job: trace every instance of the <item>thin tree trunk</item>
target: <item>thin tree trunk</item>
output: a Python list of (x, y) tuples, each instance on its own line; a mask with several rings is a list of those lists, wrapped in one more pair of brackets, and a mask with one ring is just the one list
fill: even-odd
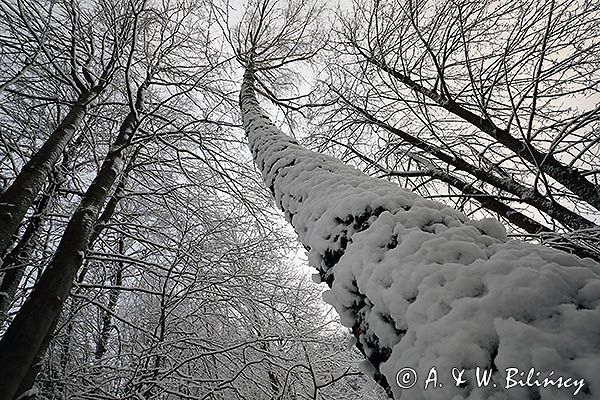
[[(101, 360), (106, 353), (112, 327), (112, 315), (116, 308), (120, 292), (119, 288), (122, 284), (122, 277), (124, 266), (123, 261), (120, 261), (113, 280), (112, 285), (114, 288), (110, 289), (108, 303), (102, 317), (102, 325), (95, 352), (95, 360)], [(118, 243), (118, 248), (119, 254), (124, 255), (124, 238), (121, 236)]]
[[(583, 258), (588, 257), (600, 262), (600, 254), (592, 244), (591, 248), (588, 243), (577, 243), (566, 238), (564, 234), (559, 233), (516, 210), (496, 198), (496, 197), (474, 187), (472, 183), (468, 183), (435, 165), (431, 161), (415, 156), (410, 157), (424, 166), (425, 170), (415, 171), (393, 171), (380, 166), (377, 162), (348, 146), (344, 146), (365, 161), (377, 167), (388, 176), (400, 176), (404, 177), (415, 176), (428, 176), (446, 183), (462, 191), (466, 196), (479, 203), (485, 208), (498, 214), (516, 226), (533, 235), (550, 238), (545, 244), (551, 247), (571, 253)], [(441, 154), (443, 159), (451, 161), (450, 165), (469, 165), (471, 168), (460, 168), (464, 170), (475, 171), (477, 175), (482, 176), (490, 175), (492, 182), (499, 179), (491, 173), (475, 167), (463, 160), (457, 156), (451, 157), (433, 146), (405, 133), (401, 134), (407, 135), (415, 146), (433, 155)], [(392, 128), (386, 125), (385, 129)], [(549, 212), (554, 212), (552, 208)]]
[(6, 269), (7, 271), (0, 286), (0, 292), (4, 292), (7, 295), (0, 299), (0, 321), (4, 321), (8, 308), (14, 299), (17, 289), (25, 271), (25, 261), (28, 260), (35, 249), (39, 234), (43, 224), (43, 215), (47, 210), (54, 195), (61, 187), (64, 181), (66, 171), (68, 171), (71, 165), (71, 158), (75, 149), (80, 145), (83, 139), (81, 134), (71, 146), (70, 150), (64, 152), (63, 159), (61, 166), (55, 167), (50, 185), (37, 204), (36, 209), (18, 243), (9, 253), (4, 259), (3, 265), (0, 270)]
[(394, 134), (407, 142), (439, 159), (439, 160), (474, 176), (478, 179), (495, 187), (519, 197), (523, 202), (539, 209), (565, 226), (575, 230), (594, 228), (600, 228), (598, 225), (564, 206), (544, 196), (537, 191), (526, 187), (511, 178), (498, 177), (489, 171), (474, 166), (460, 157), (453, 154), (449, 154), (419, 138), (378, 119), (363, 109), (353, 107), (359, 112), (370, 122)]
[[(154, 391), (157, 386), (158, 378), (165, 357), (161, 353), (163, 350), (163, 344), (166, 338), (167, 318), (169, 313), (168, 306), (170, 297), (167, 293), (167, 289), (171, 274), (176, 265), (173, 263), (169, 269), (161, 288), (160, 309), (158, 324), (154, 331), (155, 341), (149, 350), (155, 349), (157, 354), (153, 357), (149, 356), (146, 360), (144, 367), (144, 379), (138, 385), (137, 392), (139, 393), (143, 390), (141, 396), (147, 400), (155, 396)], [(154, 364), (150, 367), (150, 363)]]
[(361, 51), (366, 60), (392, 76), (414, 91), (422, 94), (446, 110), (474, 126), (508, 148), (523, 159), (533, 164), (568, 189), (582, 200), (600, 210), (600, 186), (594, 184), (585, 178), (580, 172), (561, 163), (550, 153), (543, 153), (532, 146), (514, 137), (505, 129), (499, 128), (494, 122), (487, 118), (473, 113), (451, 99), (428, 89), (415, 82), (405, 75), (389, 66), (383, 61), (369, 56)]
[[(561, 236), (546, 226), (541, 224), (495, 198), (495, 197), (476, 188), (472, 185), (440, 169), (433, 169), (428, 171), (429, 175), (454, 187), (467, 194), (465, 195), (481, 204), (481, 206), (501, 216), (516, 226), (533, 235), (548, 233)], [(600, 255), (575, 243), (571, 243), (565, 240), (558, 239), (548, 244), (551, 247), (571, 253), (583, 258), (588, 257), (600, 262)]]
[(81, 123), (85, 116), (88, 105), (98, 93), (90, 91), (80, 95), (76, 102), (71, 108), (66, 116), (44, 144), (24, 166), (14, 181), (0, 196), (0, 254), (4, 253), (13, 241), (13, 237), (17, 231), (27, 211), (47, 180), (48, 175), (56, 163)]
[(110, 148), (98, 174), (86, 192), (67, 226), (51, 262), (44, 272), (27, 300), (0, 341), (0, 399), (12, 399), (36, 357), (41, 345), (54, 321), (59, 315), (72, 286), (77, 272), (81, 266), (102, 206), (122, 167), (124, 159), (124, 152), (137, 128), (138, 114), (142, 109), (145, 91), (148, 85), (147, 80), (138, 90), (135, 107), (127, 116), (121, 126), (118, 136)]
[[(398, 372), (405, 368), (414, 368), (420, 381), (410, 391), (412, 398), (430, 397), (433, 389), (439, 398), (484, 398), (514, 396), (518, 398), (539, 398), (539, 388), (478, 387), (475, 380), (475, 366), (493, 371), (503, 379), (508, 368), (517, 366), (538, 371), (560, 370), (560, 375), (586, 380), (587, 385), (579, 394), (580, 398), (593, 399), (600, 395), (593, 383), (598, 371), (589, 368), (588, 360), (600, 360), (600, 290), (600, 264), (546, 247), (507, 239), (504, 227), (492, 219), (474, 221), (440, 203), (427, 200), (392, 183), (368, 176), (336, 159), (307, 150), (277, 129), (261, 109), (255, 95), (253, 70), (251, 65), (246, 71), (240, 95), (241, 113), (251, 152), (264, 180), (308, 251), (308, 259), (331, 289), (322, 296), (337, 309), (343, 324), (351, 329), (376, 381), (395, 399), (404, 392), (397, 382)], [(442, 386), (425, 391), (423, 383), (434, 366)], [(455, 386), (451, 368), (465, 369), (465, 384)]]

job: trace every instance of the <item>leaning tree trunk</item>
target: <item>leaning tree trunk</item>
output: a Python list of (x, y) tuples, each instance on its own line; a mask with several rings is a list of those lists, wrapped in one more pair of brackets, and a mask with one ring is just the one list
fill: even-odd
[(530, 205), (545, 213), (565, 226), (574, 230), (585, 229), (596, 229), (600, 226), (576, 212), (514, 180), (500, 177), (488, 171), (473, 165), (457, 155), (450, 154), (435, 146), (419, 138), (378, 119), (364, 109), (352, 107), (357, 111), (369, 122), (399, 137), (407, 143), (424, 151), (445, 163), (474, 176), (478, 179), (519, 198), (525, 203)]
[(127, 116), (121, 126), (117, 138), (110, 148), (98, 174), (87, 190), (67, 226), (51, 262), (41, 276), (29, 297), (23, 305), (0, 341), (0, 400), (8, 400), (12, 399), (35, 359), (46, 336), (60, 312), (73, 284), (76, 275), (81, 265), (100, 212), (109, 192), (122, 168), (124, 160), (124, 152), (137, 128), (138, 114), (142, 109), (144, 95), (148, 82), (139, 87), (135, 108)]
[(18, 290), (19, 285), (25, 273), (27, 263), (34, 251), (43, 225), (44, 216), (58, 185), (53, 182), (41, 197), (38, 204), (36, 205), (34, 214), (28, 224), (22, 236), (17, 244), (4, 258), (1, 269), (5, 269), (5, 273), (1, 280), (0, 287), (0, 324), (6, 320), (12, 303)]
[(57, 128), (52, 133), (44, 144), (23, 167), (12, 184), (0, 196), (0, 254), (4, 253), (10, 245), (27, 211), (42, 188), (49, 174), (78, 128), (84, 117), (89, 103), (98, 94), (96, 90), (82, 93)]
[[(251, 151), (264, 180), (308, 251), (308, 259), (331, 289), (323, 295), (325, 300), (336, 308), (343, 324), (351, 329), (374, 377), (390, 396), (406, 399), (511, 398), (518, 399), (535, 398), (550, 399), (572, 395), (574, 388), (506, 387), (507, 369), (513, 367), (527, 373), (531, 367), (541, 372), (540, 381), (553, 369), (553, 378), (560, 376), (586, 379), (578, 398), (599, 398), (600, 388), (597, 372), (600, 367), (600, 265), (591, 259), (582, 259), (558, 250), (507, 239), (504, 227), (494, 220), (471, 221), (461, 213), (434, 201), (426, 200), (389, 182), (370, 177), (336, 159), (307, 150), (277, 129), (261, 109), (255, 95), (253, 70), (248, 67), (240, 94), (241, 112)], [(411, 389), (401, 389), (397, 382), (397, 373), (404, 368), (413, 368), (419, 375), (419, 382)], [(491, 370), (497, 386), (477, 387), (474, 370), (477, 366)], [(434, 367), (441, 387), (424, 391), (424, 382)], [(455, 385), (451, 368), (465, 369), (466, 383)]]
[[(24, 394), (27, 393), (34, 393), (31, 398), (35, 398), (36, 390), (31, 390), (42, 367), (43, 358), (53, 337), (56, 328), (62, 316), (59, 313), (52, 323), (29, 369), (22, 380), (16, 395), (21, 400), (27, 400), (31, 397)], [(136, 155), (135, 153), (130, 159), (128, 168), (126, 167), (119, 181), (115, 190), (97, 221), (93, 232), (90, 238), (88, 246), (88, 250), (92, 248), (105, 226), (111, 219), (116, 209), (118, 202), (123, 198), (125, 189), (125, 182), (128, 172), (131, 167)], [(77, 277), (77, 283), (82, 283), (88, 271), (88, 267), (84, 264)], [(80, 302), (78, 298), (73, 298), (70, 307), (74, 313)], [(72, 329), (72, 325), (73, 321), (70, 321), (66, 328), (67, 330)], [(80, 291), (82, 287), (78, 287), (75, 293)], [(71, 314), (67, 317), (71, 320)]]
[(28, 223), (19, 241), (8, 254), (4, 256), (0, 270), (6, 270), (0, 285), (0, 292), (4, 292), (0, 296), (0, 323), (3, 323), (8, 316), (8, 312), (11, 305), (17, 292), (18, 287), (25, 272), (27, 263), (36, 248), (40, 233), (44, 224), (45, 214), (50, 205), (51, 201), (64, 182), (65, 177), (64, 172), (68, 170), (71, 162), (72, 153), (81, 143), (83, 136), (79, 136), (72, 145), (69, 151), (64, 152), (62, 164), (53, 168), (51, 182), (46, 191), (42, 194)]

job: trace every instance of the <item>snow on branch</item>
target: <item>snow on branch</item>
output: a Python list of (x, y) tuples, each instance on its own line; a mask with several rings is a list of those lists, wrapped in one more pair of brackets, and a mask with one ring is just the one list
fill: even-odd
[[(424, 199), (389, 182), (370, 177), (334, 158), (307, 150), (275, 127), (260, 107), (255, 94), (252, 68), (247, 68), (240, 95), (243, 123), (254, 159), (275, 199), (308, 251), (309, 261), (329, 287), (324, 300), (335, 307), (344, 325), (352, 329), (359, 347), (372, 366), (374, 377), (394, 398), (411, 399), (571, 399), (575, 388), (529, 385), (506, 388), (507, 373), (511, 367), (527, 373), (533, 367), (540, 381), (554, 370), (553, 378), (561, 376), (585, 381), (578, 394), (579, 399), (599, 398), (600, 387), (600, 265), (591, 259), (584, 259), (550, 248), (507, 239), (504, 227), (495, 220), (470, 220), (461, 213), (436, 202)], [(419, 376), (419, 382), (410, 389), (400, 389), (396, 376), (402, 368), (413, 368)], [(493, 371), (492, 379), (497, 385), (478, 385), (475, 376), (476, 367)], [(425, 380), (433, 366), (443, 387), (424, 389)], [(464, 369), (465, 383), (456, 386), (452, 368)]]

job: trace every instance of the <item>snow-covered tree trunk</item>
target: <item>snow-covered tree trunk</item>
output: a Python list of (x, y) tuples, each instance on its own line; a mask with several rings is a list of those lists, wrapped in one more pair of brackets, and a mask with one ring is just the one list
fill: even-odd
[[(507, 239), (504, 227), (494, 220), (471, 221), (461, 213), (436, 202), (426, 200), (389, 182), (370, 177), (336, 159), (307, 150), (276, 128), (260, 107), (255, 94), (253, 69), (248, 66), (239, 97), (243, 123), (254, 159), (275, 199), (308, 251), (308, 260), (331, 289), (324, 294), (325, 300), (336, 308), (343, 324), (351, 329), (375, 379), (395, 398), (412, 399), (539, 399), (572, 398), (577, 386), (559, 388), (555, 385), (507, 388), (507, 368), (517, 368), (526, 375), (511, 378), (525, 379), (530, 369), (535, 368), (534, 377), (541, 381), (554, 371), (551, 378), (585, 379), (585, 386), (578, 392), (578, 398), (599, 398), (600, 389), (600, 265), (590, 259), (582, 259), (554, 249)], [(412, 389), (401, 389), (397, 382), (398, 372), (404, 368), (413, 368), (420, 377)], [(475, 377), (475, 367), (492, 370), (495, 383), (478, 387)], [(423, 389), (434, 366), (442, 387)], [(457, 385), (452, 375), (452, 368), (464, 369), (465, 384)]]

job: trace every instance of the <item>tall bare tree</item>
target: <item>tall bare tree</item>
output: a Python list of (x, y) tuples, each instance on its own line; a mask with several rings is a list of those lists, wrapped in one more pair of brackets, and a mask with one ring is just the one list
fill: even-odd
[[(36, 57), (27, 62), (43, 72), (40, 76), (34, 76), (34, 85), (23, 79), (18, 84), (6, 89), (10, 93), (36, 100), (48, 101), (54, 99), (57, 94), (45, 93), (48, 89), (47, 83), (53, 79), (57, 80), (63, 92), (67, 92), (68, 111), (54, 130), (23, 166), (12, 182), (0, 195), (0, 254), (4, 253), (11, 245), (22, 221), (47, 179), (49, 173), (57, 162), (83, 120), (90, 105), (108, 86), (118, 66), (123, 49), (131, 34), (129, 28), (129, 18), (121, 18), (117, 3), (91, 12), (75, 2), (54, 7), (52, 1), (47, 4), (34, 2), (30, 4), (19, 0), (15, 4), (3, 3), (4, 16), (9, 17), (9, 23), (15, 25), (12, 29), (17, 37), (21, 33), (32, 38), (37, 49)], [(50, 6), (51, 12), (47, 19), (37, 20), (37, 14)], [(99, 28), (105, 30), (100, 36), (94, 31)], [(107, 25), (97, 24), (93, 21), (104, 21)]]
[[(392, 183), (370, 177), (336, 159), (307, 150), (276, 127), (261, 108), (256, 95), (256, 75), (269, 68), (269, 58), (255, 48), (277, 46), (276, 25), (288, 30), (290, 26), (307, 27), (307, 20), (301, 17), (304, 4), (298, 4), (281, 20), (276, 12), (256, 12), (245, 28), (249, 39), (239, 57), (246, 67), (240, 94), (240, 105), (244, 126), (255, 162), (279, 206), (309, 252), (309, 260), (332, 290), (323, 297), (338, 310), (344, 326), (351, 328), (376, 380), (393, 397), (422, 398), (429, 395), (422, 382), (410, 389), (397, 374), (407, 367), (413, 367), (422, 378), (434, 367), (444, 385), (436, 386), (436, 396), (467, 398), (501, 396), (506, 386), (482, 387), (475, 382), (475, 365), (492, 370), (497, 379), (506, 378), (507, 369), (516, 365), (541, 371), (553, 370), (563, 376), (577, 377), (582, 395), (592, 399), (598, 390), (584, 360), (600, 357), (599, 324), (582, 322), (600, 319), (599, 292), (593, 289), (600, 281), (600, 264), (542, 246), (507, 239), (505, 228), (495, 220), (469, 220), (465, 215), (442, 204), (427, 200)], [(517, 398), (540, 397), (540, 387), (514, 388)], [(450, 385), (452, 367), (469, 371), (461, 385)], [(537, 357), (548, 348), (557, 358)], [(299, 44), (307, 41), (308, 30), (298, 29), (306, 34), (298, 37)], [(576, 336), (585, 346), (572, 343)]]
[[(103, 206), (122, 169), (135, 133), (140, 129), (149, 87), (155, 79), (159, 83), (161, 73), (167, 77), (173, 72), (171, 65), (162, 72), (163, 64), (169, 62), (168, 57), (183, 39), (175, 35), (181, 30), (182, 20), (189, 11), (180, 6), (167, 6), (161, 11), (165, 14), (157, 18), (153, 15), (156, 10), (146, 7), (145, 1), (130, 5), (132, 9), (125, 13), (124, 17), (132, 16), (132, 28), (133, 36), (129, 42), (129, 53), (124, 73), (129, 110), (124, 118), (114, 141), (109, 148), (96, 177), (83, 195), (79, 204), (66, 227), (51, 262), (36, 283), (35, 287), (1, 339), (3, 373), (2, 371), (2, 396), (7, 398), (14, 395), (33, 364), (34, 359), (43, 355), (42, 343), (49, 343), (54, 327), (87, 251)], [(138, 41), (153, 35), (162, 36), (161, 41), (148, 41), (138, 44)], [(145, 68), (135, 84), (134, 68), (138, 70), (142, 64)], [(174, 96), (170, 94), (161, 102), (156, 103), (150, 115), (156, 112), (156, 107)], [(21, 386), (21, 392), (29, 389)], [(183, 88), (183, 92), (190, 89)]]

